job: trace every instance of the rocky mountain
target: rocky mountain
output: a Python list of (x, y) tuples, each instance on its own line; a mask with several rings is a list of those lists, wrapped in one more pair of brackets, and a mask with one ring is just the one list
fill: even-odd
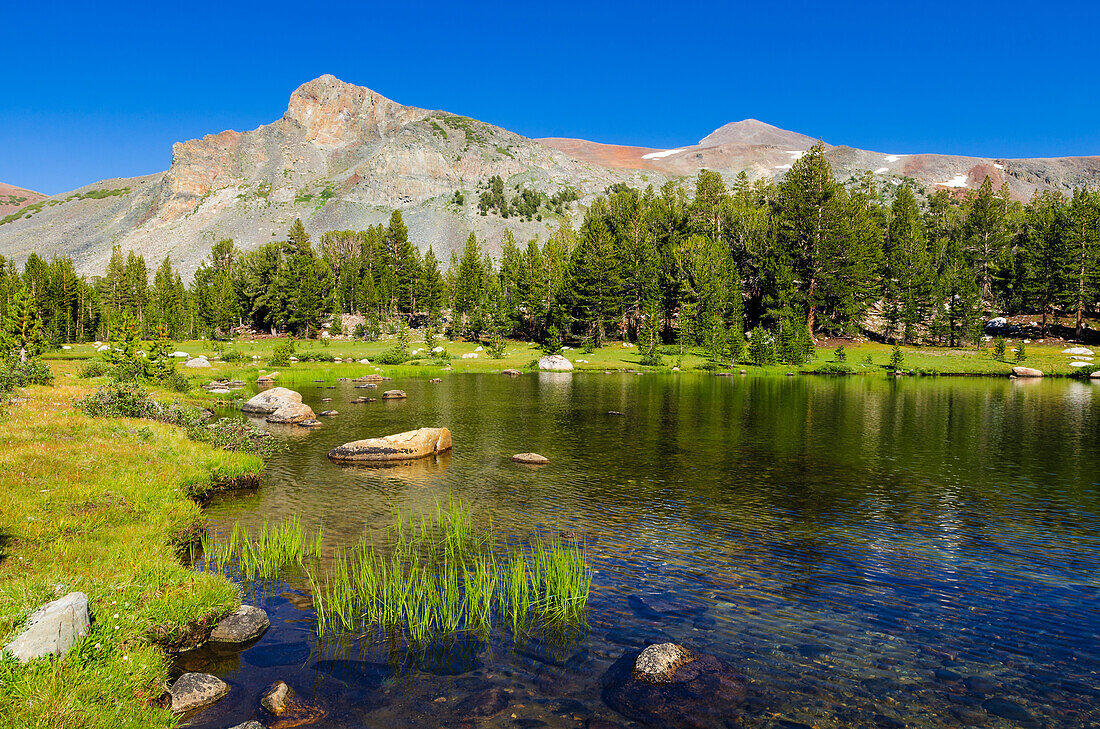
[[(478, 189), (499, 174), (511, 191), (519, 185), (551, 195), (570, 186), (580, 192), (577, 211), (609, 185), (620, 182), (640, 186), (691, 177), (704, 167), (720, 171), (731, 180), (744, 169), (752, 178), (777, 178), (817, 140), (751, 119), (724, 125), (695, 144), (670, 150), (620, 146), (569, 139), (529, 139), (499, 127), (462, 116), (401, 105), (370, 90), (325, 75), (294, 90), (283, 118), (248, 132), (227, 131), (173, 145), (173, 162), (166, 172), (141, 177), (106, 180), (49, 199), (19, 190), (11, 199), (26, 197), (0, 217), (0, 254), (21, 262), (31, 253), (72, 256), (80, 272), (101, 273), (115, 244), (144, 255), (152, 267), (168, 254), (188, 279), (216, 239), (232, 238), (245, 249), (282, 237), (297, 216), (316, 238), (325, 230), (356, 229), (387, 221), (393, 209), (401, 209), (413, 239), (425, 250), (430, 244), (444, 261), (474, 231), (494, 250), (508, 228), (520, 241), (537, 236), (545, 239), (559, 223), (557, 219), (505, 219), (493, 212), (482, 216), (477, 206)], [(1035, 189), (1062, 189), (1100, 182), (1100, 156), (1043, 160), (999, 160), (928, 154), (891, 154), (827, 145), (827, 154), (841, 180), (871, 172), (888, 185), (910, 176), (926, 187), (975, 188), (988, 175), (997, 186), (1007, 181), (1014, 195), (1027, 198)]]

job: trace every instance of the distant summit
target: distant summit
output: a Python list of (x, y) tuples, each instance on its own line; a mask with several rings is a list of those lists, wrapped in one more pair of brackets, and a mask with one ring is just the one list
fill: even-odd
[(772, 146), (805, 151), (819, 141), (813, 137), (781, 129), (775, 126), (753, 119), (746, 119), (738, 122), (732, 122), (724, 125), (702, 139), (697, 145), (701, 147), (717, 146), (726, 144)]
[(0, 181), (0, 220), (27, 206), (32, 205), (46, 198), (46, 195), (11, 185)]

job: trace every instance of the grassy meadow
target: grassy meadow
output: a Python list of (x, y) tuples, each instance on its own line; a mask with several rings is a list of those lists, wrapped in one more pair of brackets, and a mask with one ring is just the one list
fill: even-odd
[(186, 640), (191, 625), (208, 625), (238, 605), (237, 588), (221, 576), (197, 574), (180, 560), (181, 548), (204, 528), (197, 497), (227, 480), (259, 472), (263, 463), (256, 457), (223, 451), (188, 439), (182, 429), (148, 420), (92, 419), (73, 407), (73, 400), (90, 390), (62, 376), (54, 387), (27, 387), (0, 418), (0, 636), (8, 641), (37, 607), (62, 594), (80, 590), (88, 595), (93, 619), (91, 633), (62, 659), (37, 660), (23, 667), (10, 658), (0, 662), (0, 727), (146, 727), (174, 725), (175, 717), (156, 702), (165, 691), (168, 661), (164, 648)]

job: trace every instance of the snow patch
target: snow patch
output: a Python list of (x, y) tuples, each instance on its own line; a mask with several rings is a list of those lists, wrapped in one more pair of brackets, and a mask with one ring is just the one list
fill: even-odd
[(642, 155), (642, 159), (660, 159), (684, 151), (683, 147), (676, 149), (664, 150), (656, 152), (653, 152)]
[(885, 156), (885, 161), (890, 163), (899, 161), (898, 160), (902, 157), (906, 155), (895, 155), (891, 154)]
[(994, 167), (998, 169), (1003, 170), (1005, 169), (1004, 165), (998, 163), (994, 163)]
[(889, 167), (882, 167), (875, 170), (873, 174), (881, 174), (885, 173), (889, 171)]
[(786, 153), (791, 155), (793, 161), (797, 160), (804, 156), (806, 152), (802, 150), (787, 150)]
[(967, 174), (958, 174), (948, 181), (936, 184), (943, 186), (954, 188), (962, 188), (967, 187)]
[(786, 164), (784, 165), (778, 165), (774, 166), (774, 169), (781, 170), (786, 170), (791, 169), (792, 165), (790, 164)]

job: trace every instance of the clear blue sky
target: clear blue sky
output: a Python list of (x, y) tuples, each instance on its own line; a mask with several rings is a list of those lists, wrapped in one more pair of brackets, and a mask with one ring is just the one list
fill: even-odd
[(229, 128), (245, 131), (280, 117), (295, 86), (324, 73), (373, 89), (399, 102), (469, 115), (529, 136), (567, 136), (663, 148), (692, 143), (724, 123), (750, 117), (837, 143), (896, 153), (929, 151), (1008, 157), (1100, 154), (1100, 12), (1090, 2), (774, 2), (484, 3), (434, 2), (284, 3), (275, 0), (256, 4), (98, 3), (14, 3), (4, 9), (0, 126), (0, 180), (53, 194), (109, 177), (145, 174), (168, 168), (172, 143)]

